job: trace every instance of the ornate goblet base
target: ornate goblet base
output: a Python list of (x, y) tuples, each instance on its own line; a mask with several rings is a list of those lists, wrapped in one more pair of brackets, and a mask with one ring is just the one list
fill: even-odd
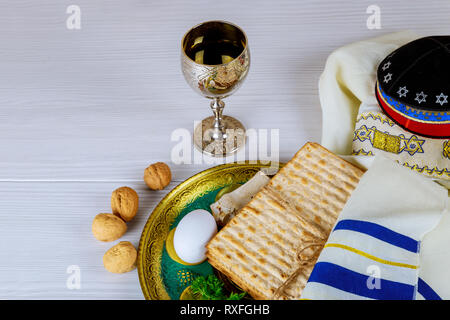
[(221, 127), (218, 127), (216, 117), (212, 116), (203, 120), (194, 130), (194, 146), (200, 151), (211, 156), (224, 157), (232, 154), (240, 149), (245, 143), (245, 128), (239, 120), (229, 116), (222, 116), (220, 123)]

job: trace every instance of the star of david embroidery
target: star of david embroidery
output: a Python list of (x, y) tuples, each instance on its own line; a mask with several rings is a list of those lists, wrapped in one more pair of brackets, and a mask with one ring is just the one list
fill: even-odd
[(370, 129), (368, 128), (364, 125), (362, 125), (362, 126), (354, 131), (354, 141), (358, 140), (362, 142), (363, 142), (368, 139), (371, 141), (372, 141), (372, 139), (374, 127)]
[(383, 70), (384, 71), (390, 67), (391, 63), (390, 61), (389, 61), (385, 63), (382, 68)]
[(448, 103), (448, 96), (447, 96), (442, 93), (438, 96), (436, 96), (437, 100), (436, 99), (436, 103), (438, 103), (442, 106), (446, 103)]
[(427, 101), (426, 100), (427, 95), (422, 91), (422, 92), (416, 94), (416, 96), (415, 100), (420, 104), (423, 102)]
[(402, 97), (406, 97), (406, 94), (410, 91), (406, 89), (406, 86), (402, 87), (401, 86), (397, 92), (400, 98)]
[(392, 79), (392, 75), (393, 74), (389, 73), (388, 74), (384, 76), (384, 82), (387, 83), (391, 81)]
[(400, 152), (404, 151), (408, 153), (412, 156), (417, 153), (424, 153), (422, 146), (425, 142), (425, 140), (419, 139), (417, 136), (413, 135), (408, 139), (403, 136), (401, 141), (405, 143), (404, 144), (403, 148), (401, 148)]

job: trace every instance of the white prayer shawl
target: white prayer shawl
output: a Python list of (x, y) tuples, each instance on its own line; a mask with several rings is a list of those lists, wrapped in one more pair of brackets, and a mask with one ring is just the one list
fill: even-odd
[[(400, 32), (351, 44), (338, 49), (332, 53), (328, 59), (323, 73), (319, 82), (319, 91), (323, 117), (322, 145), (334, 152), (342, 156), (347, 160), (366, 168), (370, 167), (374, 157), (364, 156), (352, 156), (355, 125), (358, 118), (358, 114), (371, 109), (377, 112), (381, 111), (378, 106), (374, 93), (377, 67), (380, 61), (391, 52), (403, 45), (420, 37), (411, 32)], [(418, 278), (422, 287), (428, 287), (440, 297), (446, 299), (450, 299), (450, 278), (445, 276), (450, 268), (450, 238), (450, 217), (447, 209), (443, 212), (442, 217), (436, 227), (422, 237), (418, 265)], [(339, 250), (335, 247), (326, 247), (324, 253)], [(426, 198), (422, 198), (417, 204), (420, 210), (421, 204), (426, 205)], [(450, 182), (444, 180), (438, 180), (449, 188)], [(312, 282), (306, 287), (320, 286), (316, 283)], [(396, 231), (400, 233), (409, 231), (401, 228)], [(405, 218), (405, 226), (410, 226)], [(334, 231), (329, 238), (335, 237)], [(417, 294), (416, 298), (421, 298), (421, 294)], [(406, 198), (403, 204), (407, 205)], [(380, 151), (379, 154), (387, 155)]]
[(424, 236), (438, 224), (447, 205), (448, 198), (446, 189), (427, 178), (381, 156), (376, 156), (374, 162), (362, 178), (341, 213), (321, 253), (302, 295), (302, 299), (371, 299), (394, 300), (403, 299), (408, 300), (417, 299), (440, 299), (440, 295), (427, 282), (419, 276), (421, 243)]
[(388, 54), (407, 43), (419, 37), (411, 32), (399, 32), (350, 44), (335, 50), (328, 58), (323, 72), (319, 81), (319, 93), (322, 110), (322, 145), (331, 151), (339, 154), (348, 155), (352, 153), (352, 140), (359, 108), (362, 103), (368, 105), (378, 105), (374, 92), (375, 92), (376, 73), (378, 65)]

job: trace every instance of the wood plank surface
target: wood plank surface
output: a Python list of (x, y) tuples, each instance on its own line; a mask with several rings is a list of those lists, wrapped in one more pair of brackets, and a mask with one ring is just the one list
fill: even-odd
[[(236, 117), (249, 129), (279, 130), (279, 153), (269, 156), (286, 162), (306, 141), (321, 141), (321, 114), (317, 84), (328, 55), (335, 49), (351, 42), (409, 28), (422, 35), (450, 34), (450, 2), (446, 0), (375, 1), (267, 1), (169, 1), (9, 0), (0, 2), (0, 219), (0, 298), (48, 299), (142, 299), (136, 271), (121, 275), (110, 274), (102, 268), (102, 255), (112, 245), (100, 243), (93, 238), (90, 229), (91, 220), (98, 212), (109, 212), (109, 195), (117, 186), (128, 185), (137, 189), (142, 200), (138, 216), (123, 239), (138, 245), (140, 233), (151, 211), (163, 196), (180, 181), (215, 164), (209, 160), (198, 163), (175, 164), (171, 154), (178, 142), (171, 139), (173, 132), (180, 128), (192, 133), (194, 122), (211, 115), (207, 100), (194, 93), (185, 82), (180, 69), (180, 40), (190, 27), (202, 21), (218, 19), (231, 21), (241, 26), (247, 34), (251, 52), (251, 69), (246, 81), (236, 94), (226, 100), (225, 113)], [(143, 169), (155, 161), (166, 161), (173, 170), (174, 180), (164, 192), (150, 192), (142, 182)], [(81, 30), (70, 30), (66, 28), (67, 7), (74, 4), (81, 8)], [(80, 290), (68, 290), (66, 268), (71, 265), (80, 266), (82, 281)], [(366, 24), (368, 7), (374, 4), (381, 8), (381, 30), (369, 30)]]

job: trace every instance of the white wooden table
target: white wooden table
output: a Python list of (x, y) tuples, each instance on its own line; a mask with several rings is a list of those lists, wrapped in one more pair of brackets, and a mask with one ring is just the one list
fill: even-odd
[[(249, 129), (279, 129), (279, 159), (286, 161), (308, 140), (321, 142), (321, 113), (316, 85), (327, 57), (332, 50), (347, 43), (403, 29), (411, 29), (423, 35), (450, 34), (450, 4), (447, 0), (373, 1), (235, 1), (172, 1), (132, 0), (126, 1), (52, 0), (4, 0), (0, 4), (0, 299), (143, 299), (136, 271), (121, 275), (108, 273), (102, 266), (102, 255), (113, 243), (99, 243), (91, 235), (91, 221), (98, 212), (110, 212), (110, 194), (115, 188), (125, 185), (135, 188), (141, 199), (138, 215), (123, 238), (137, 246), (142, 229), (153, 208), (166, 193), (181, 181), (211, 164), (173, 164), (170, 151), (176, 144), (170, 137), (175, 129), (184, 128), (192, 132), (194, 121), (211, 115), (207, 101), (194, 93), (185, 82), (181, 74), (179, 59), (181, 36), (192, 26), (202, 21), (217, 19), (233, 21), (247, 32), (252, 55), (252, 66), (247, 80), (238, 92), (226, 101), (225, 113), (235, 116)], [(142, 180), (144, 167), (156, 161), (166, 161), (173, 169), (174, 180), (166, 190), (157, 193), (148, 190)], [(366, 8), (374, 4), (381, 8), (381, 30), (368, 30)], [(69, 30), (66, 26), (68, 5), (77, 5), (81, 10), (81, 29)], [(67, 289), (67, 267), (77, 265), (81, 272), (81, 289)]]

